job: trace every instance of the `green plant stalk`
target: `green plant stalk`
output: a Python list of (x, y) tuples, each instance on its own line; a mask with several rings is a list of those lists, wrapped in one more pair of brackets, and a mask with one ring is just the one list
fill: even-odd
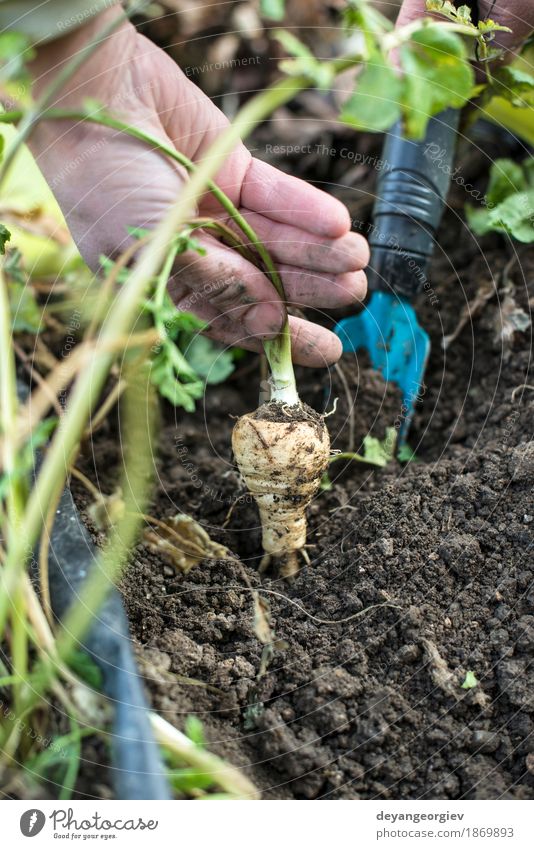
[(238, 770), (215, 755), (192, 742), (189, 738), (157, 714), (150, 712), (149, 717), (157, 742), (186, 764), (204, 774), (212, 777), (214, 782), (234, 798), (259, 799), (260, 795), (258, 790), (246, 776)]
[(356, 452), (341, 452), (338, 454), (332, 455), (329, 460), (329, 465), (340, 460), (353, 460), (367, 464), (382, 467), (387, 463), (381, 463), (374, 460), (368, 459), (362, 455)]
[[(101, 341), (106, 343), (129, 331), (135, 320), (141, 298), (149, 282), (158, 271), (176, 230), (185, 222), (190, 208), (194, 206), (233, 148), (258, 123), (279, 106), (287, 102), (298, 92), (314, 85), (314, 80), (302, 75), (282, 80), (248, 102), (230, 127), (216, 139), (203, 162), (198, 166), (185, 186), (179, 201), (154, 231), (149, 245), (144, 251), (102, 328)], [(112, 353), (96, 349), (76, 382), (69, 408), (50, 447), (24, 513), (25, 539), (21, 534), (9, 548), (3, 573), (4, 591), (0, 596), (0, 634), (4, 626), (9, 596), (16, 582), (18, 571), (24, 567), (28, 552), (36, 542), (42, 523), (43, 508), (58, 480), (65, 479), (70, 458), (105, 380), (113, 359)], [(283, 389), (287, 389), (290, 362), (289, 333), (286, 325), (280, 337), (267, 345), (267, 354), (272, 365), (275, 384), (280, 381)], [(360, 63), (361, 56), (334, 62), (336, 72)], [(16, 144), (20, 146), (42, 114), (32, 117), (31, 126), (18, 135)], [(402, 37), (400, 29), (393, 35), (396, 40)], [(18, 113), (18, 118), (24, 118), (24, 113)], [(9, 120), (8, 115), (3, 115), (2, 120)], [(272, 281), (276, 287), (276, 275)], [(175, 150), (171, 155), (177, 158)], [(294, 385), (294, 375), (290, 382)]]
[(78, 648), (78, 644), (87, 631), (95, 614), (105, 599), (109, 591), (119, 578), (130, 551), (137, 539), (142, 522), (139, 516), (146, 510), (149, 498), (147, 483), (153, 476), (152, 448), (155, 431), (155, 414), (157, 407), (155, 396), (148, 379), (148, 368), (145, 363), (133, 370), (133, 374), (126, 377), (127, 388), (123, 394), (124, 414), (124, 431), (130, 435), (121, 479), (119, 486), (124, 494), (124, 515), (117, 523), (114, 531), (99, 558), (98, 564), (82, 588), (79, 598), (65, 617), (56, 639), (56, 650), (59, 658), (67, 662), (72, 651)]
[[(19, 531), (22, 516), (24, 511), (26, 488), (24, 479), (17, 468), (19, 460), (16, 447), (13, 438), (16, 432), (16, 422), (18, 411), (18, 401), (16, 389), (16, 380), (15, 359), (12, 344), (11, 313), (7, 291), (7, 283), (0, 268), (0, 417), (2, 436), (2, 459), (3, 473), (11, 479), (6, 500), (6, 510), (3, 535), (7, 545), (11, 544)], [(13, 672), (17, 682), (13, 684), (14, 709), (18, 715), (28, 670), (28, 630), (24, 586), (20, 584), (13, 589), (11, 613), (11, 650)], [(3, 627), (0, 631), (0, 638), (3, 638)]]
[[(139, 370), (127, 380), (128, 388), (124, 394), (124, 429), (130, 436), (120, 484), (124, 497), (125, 508), (123, 517), (118, 521), (95, 566), (81, 588), (76, 601), (64, 617), (56, 636), (54, 652), (38, 662), (32, 673), (31, 688), (27, 688), (24, 701), (20, 704), (19, 717), (27, 715), (38, 705), (55, 674), (61, 674), (62, 663), (67, 665), (74, 651), (80, 649), (80, 644), (94, 619), (95, 614), (120, 576), (129, 553), (136, 541), (142, 521), (139, 517), (145, 509), (149, 496), (147, 481), (153, 476), (152, 447), (155, 428), (153, 412), (156, 408), (154, 393), (150, 391), (147, 367), (143, 365), (140, 372), (146, 379), (140, 379)], [(16, 746), (15, 730), (0, 745), (1, 749), (12, 753)]]
[(177, 253), (177, 249), (173, 247), (169, 252), (162, 269), (159, 273), (157, 277), (154, 295), (154, 299), (156, 307), (155, 314), (155, 326), (160, 335), (161, 342), (160, 343), (166, 350), (170, 350), (168, 346), (173, 346), (173, 358), (179, 362), (180, 368), (182, 373), (192, 378), (197, 378), (196, 374), (180, 350), (170, 342), (165, 324), (159, 319), (160, 310), (163, 305), (164, 298), (168, 282)]

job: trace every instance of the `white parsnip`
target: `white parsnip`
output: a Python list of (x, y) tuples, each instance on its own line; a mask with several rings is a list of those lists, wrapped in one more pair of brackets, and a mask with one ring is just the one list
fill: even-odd
[(273, 557), (282, 560), (281, 574), (288, 576), (298, 572), (297, 552), (303, 552), (306, 541), (306, 509), (319, 489), (321, 478), (328, 465), (330, 449), (329, 434), (321, 416), (299, 403), (290, 407), (276, 402), (269, 402), (253, 413), (244, 415), (237, 421), (233, 431), (232, 445), (237, 464), (247, 486), (258, 505), (262, 527), (262, 541), (265, 554), (261, 565), (265, 568)]

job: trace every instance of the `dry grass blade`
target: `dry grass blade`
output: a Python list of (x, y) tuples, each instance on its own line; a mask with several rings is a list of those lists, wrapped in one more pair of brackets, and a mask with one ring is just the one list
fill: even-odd
[(114, 352), (139, 347), (149, 347), (159, 341), (160, 337), (158, 331), (150, 330), (145, 332), (131, 335), (127, 338), (120, 337), (112, 342), (103, 343), (98, 341), (82, 343), (74, 350), (67, 360), (60, 361), (44, 382), (40, 383), (20, 411), (17, 432), (17, 446), (22, 445), (27, 440), (35, 426), (45, 416), (52, 405), (52, 400), (71, 382), (78, 372), (84, 368), (96, 350)]
[(158, 742), (171, 751), (187, 764), (211, 776), (214, 782), (224, 790), (237, 798), (250, 799), (260, 799), (260, 792), (245, 775), (237, 769), (204, 749), (199, 747), (186, 736), (156, 713), (149, 713), (152, 728)]

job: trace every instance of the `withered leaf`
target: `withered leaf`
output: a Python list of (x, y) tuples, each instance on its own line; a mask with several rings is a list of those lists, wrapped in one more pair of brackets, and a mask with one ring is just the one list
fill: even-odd
[(185, 575), (194, 567), (199, 564), (205, 559), (236, 559), (225, 546), (213, 541), (205, 530), (191, 517), (185, 514), (178, 514), (163, 520), (158, 520), (155, 527), (146, 527), (143, 533), (143, 540), (153, 552)]

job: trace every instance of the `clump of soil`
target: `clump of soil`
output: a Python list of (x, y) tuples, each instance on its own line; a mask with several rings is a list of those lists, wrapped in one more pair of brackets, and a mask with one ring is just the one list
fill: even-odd
[[(207, 562), (181, 577), (140, 544), (122, 584), (140, 662), (154, 708), (179, 727), (190, 712), (202, 718), (211, 748), (245, 770), (268, 798), (534, 799), (534, 614), (533, 508), (534, 454), (531, 330), (502, 334), (504, 300), (511, 295), (518, 309), (529, 315), (534, 304), (534, 261), (526, 252), (514, 258), (515, 247), (490, 239), (478, 244), (451, 213), (445, 221), (432, 277), (438, 303), (421, 298), (417, 312), (433, 341), (424, 394), (409, 437), (417, 459), (405, 466), (394, 463), (381, 470), (352, 462), (335, 481), (332, 489), (320, 492), (309, 510), (310, 567), (304, 567), (292, 583), (257, 576), (262, 540), (255, 503), (243, 488), (232, 461), (230, 445), (232, 418), (256, 407), (255, 380), (238, 371), (225, 386), (210, 388), (200, 410), (175, 422), (170, 409), (161, 436), (157, 491), (150, 512), (161, 518), (182, 511), (196, 518), (216, 541), (228, 546), (242, 561)], [(351, 394), (357, 392), (353, 430), (356, 450), (367, 432), (382, 437), (398, 412), (398, 396), (358, 357), (342, 365)], [(115, 433), (101, 430), (94, 437), (98, 484), (111, 492), (119, 444)], [(255, 632), (251, 591), (257, 589), (270, 607), (271, 649), (268, 653)], [(336, 447), (346, 448), (348, 401), (342, 385), (329, 392), (339, 397), (337, 414), (326, 420)], [(310, 372), (302, 382), (303, 397), (321, 412), (328, 401), (326, 373)], [(474, 302), (483, 283), (495, 290), (445, 351), (441, 339), (452, 333), (466, 304)], [(95, 478), (89, 451), (84, 458), (84, 471)]]
[(319, 412), (306, 404), (297, 404), (289, 405), (278, 402), (272, 401), (260, 405), (250, 416), (256, 420), (276, 422), (291, 422), (296, 421), (300, 422), (309, 421), (319, 423), (323, 420)]

